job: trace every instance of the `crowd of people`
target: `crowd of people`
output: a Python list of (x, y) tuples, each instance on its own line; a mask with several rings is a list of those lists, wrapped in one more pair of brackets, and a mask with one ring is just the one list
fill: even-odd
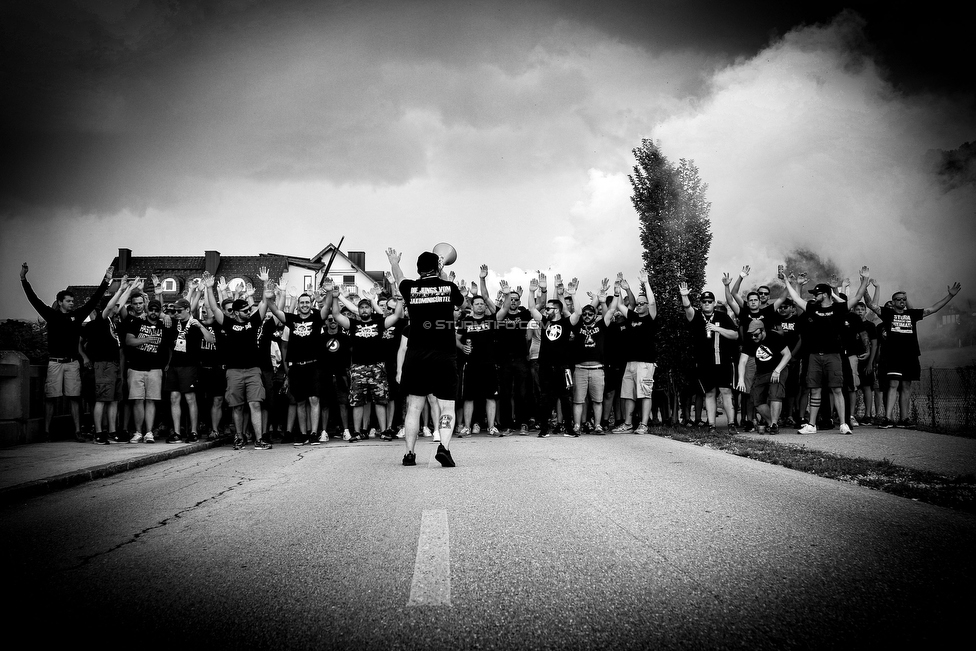
[[(262, 288), (233, 287), (207, 273), (174, 302), (163, 304), (159, 279), (126, 278), (110, 297), (111, 267), (87, 304), (76, 309), (71, 291), (61, 291), (51, 307), (33, 293), (24, 264), (20, 275), (27, 297), (48, 326), (45, 428), (49, 432), (56, 398), (68, 397), (76, 435), (82, 439), (80, 400), (85, 393), (92, 403), (93, 442), (153, 443), (162, 434), (168, 444), (232, 434), (236, 448), (270, 449), (275, 442), (314, 446), (329, 442), (331, 432), (348, 442), (374, 437), (405, 440), (404, 465), (416, 465), (415, 446), (419, 436), (431, 436), (439, 444), (435, 457), (443, 466), (454, 466), (450, 439), (478, 434), (539, 436), (647, 432), (650, 425), (668, 424), (717, 428), (720, 401), (728, 429), (774, 434), (786, 426), (808, 435), (837, 423), (843, 435), (859, 425), (854, 409), (860, 392), (865, 410), (859, 420), (882, 427), (907, 426), (912, 383), (920, 377), (917, 322), (945, 306), (961, 288), (957, 282), (931, 308), (911, 308), (904, 290), (879, 305), (880, 288), (863, 266), (856, 289), (836, 279), (816, 284), (805, 298), (806, 277), (779, 268), (776, 297), (767, 284), (739, 296), (751, 268), (723, 277), (724, 305), (708, 290), (693, 297), (686, 283), (677, 284), (691, 343), (693, 378), (675, 414), (663, 382), (656, 383), (660, 327), (655, 297), (645, 271), (632, 284), (620, 274), (583, 293), (578, 280), (537, 274), (524, 290), (502, 281), (493, 296), (487, 288), (488, 265), (481, 265), (478, 282), (456, 282), (436, 253), (426, 252), (417, 258), (417, 280), (405, 279), (398, 252), (388, 248), (390, 292), (381, 283), (360, 291), (325, 280), (321, 286), (291, 297), (261, 269)], [(157, 414), (157, 404), (169, 402), (168, 413)]]

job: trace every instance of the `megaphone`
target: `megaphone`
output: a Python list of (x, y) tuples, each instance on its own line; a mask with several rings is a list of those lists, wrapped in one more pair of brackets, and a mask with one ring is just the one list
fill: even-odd
[(445, 266), (453, 264), (457, 258), (457, 252), (454, 246), (448, 243), (443, 242), (434, 246), (432, 250), (443, 262), (444, 267)]

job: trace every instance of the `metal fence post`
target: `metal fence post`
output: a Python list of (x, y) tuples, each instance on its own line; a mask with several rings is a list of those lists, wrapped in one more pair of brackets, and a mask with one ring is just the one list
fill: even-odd
[(933, 429), (937, 429), (937, 424), (935, 404), (934, 379), (934, 369), (929, 366), (930, 386), (930, 404), (932, 425)]

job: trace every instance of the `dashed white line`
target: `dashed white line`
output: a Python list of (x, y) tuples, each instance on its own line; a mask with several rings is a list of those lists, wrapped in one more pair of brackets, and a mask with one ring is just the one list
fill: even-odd
[(407, 606), (451, 606), (450, 552), (447, 510), (424, 510), (422, 514), (420, 533), (410, 594)]

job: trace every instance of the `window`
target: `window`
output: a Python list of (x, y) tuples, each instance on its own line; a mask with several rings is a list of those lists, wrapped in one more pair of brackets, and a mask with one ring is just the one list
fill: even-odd
[(173, 277), (167, 277), (162, 280), (162, 291), (165, 293), (174, 293), (179, 291), (179, 283), (177, 279)]
[(356, 281), (355, 275), (343, 275), (342, 285), (354, 285)]
[(313, 286), (313, 276), (309, 275), (304, 275), (304, 291), (308, 292), (312, 290)]

